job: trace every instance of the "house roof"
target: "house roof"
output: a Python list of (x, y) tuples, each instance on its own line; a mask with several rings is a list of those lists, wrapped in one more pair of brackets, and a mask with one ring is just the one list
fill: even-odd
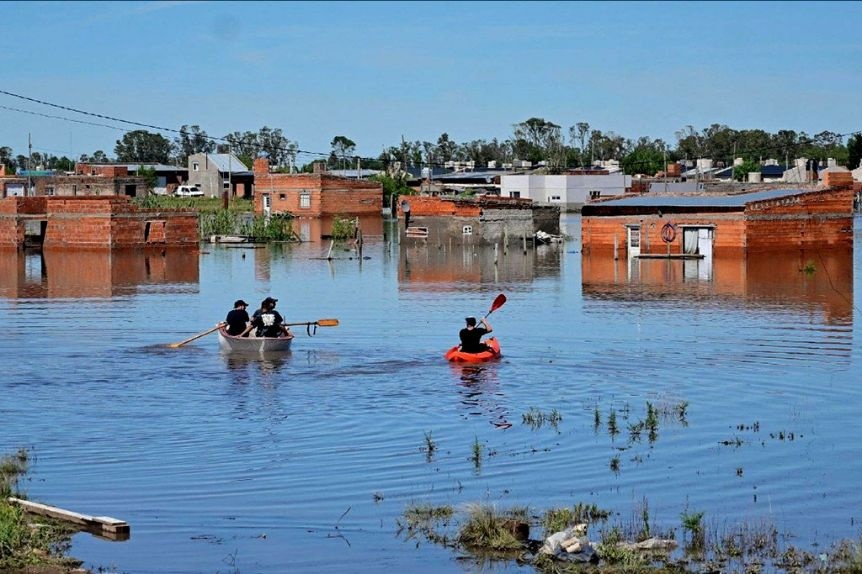
[(126, 164), (110, 164), (124, 166), (130, 171), (138, 171), (143, 167), (149, 169), (153, 169), (158, 172), (173, 172), (188, 171), (187, 167), (174, 166), (160, 163), (155, 164), (145, 163), (141, 164), (137, 163), (130, 163)]
[(672, 207), (686, 207), (697, 208), (720, 207), (724, 208), (743, 207), (750, 202), (774, 199), (810, 192), (812, 190), (792, 189), (772, 189), (755, 192), (729, 195), (721, 194), (687, 195), (655, 195), (649, 194), (605, 201), (593, 205), (597, 207), (655, 207), (659, 208)]
[(456, 172), (438, 175), (433, 178), (442, 181), (450, 181), (459, 180), (464, 181), (468, 180), (483, 183), (493, 183), (494, 179), (506, 173), (499, 171), (471, 171), (467, 172)]
[(216, 165), (217, 169), (221, 172), (229, 172), (233, 173), (242, 172), (248, 172), (249, 168), (234, 154), (220, 154), (205, 154), (208, 161)]
[(325, 174), (348, 178), (364, 178), (383, 173), (383, 170), (367, 169), (360, 169), (357, 176), (357, 169), (344, 169), (342, 170), (328, 170)]

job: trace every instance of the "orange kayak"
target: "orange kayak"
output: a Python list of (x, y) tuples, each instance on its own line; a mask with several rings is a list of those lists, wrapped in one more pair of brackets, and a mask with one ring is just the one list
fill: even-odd
[(489, 349), (478, 353), (467, 353), (459, 351), (458, 346), (453, 347), (446, 352), (444, 356), (449, 362), (469, 362), (471, 363), (488, 361), (501, 358), (501, 353), (499, 341), (494, 336), (483, 342), (489, 347)]

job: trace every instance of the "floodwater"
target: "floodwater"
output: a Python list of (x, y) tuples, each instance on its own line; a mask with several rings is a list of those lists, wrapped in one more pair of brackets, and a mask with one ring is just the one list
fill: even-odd
[[(647, 503), (653, 528), (679, 530), (682, 511), (703, 511), (708, 527), (767, 520), (801, 547), (825, 549), (837, 539), (858, 537), (862, 508), (858, 436), (862, 417), (859, 252), (822, 252), (715, 261), (709, 271), (678, 261), (629, 262), (581, 255), (577, 215), (563, 221), (573, 240), (528, 251), (479, 249), (367, 239), (362, 259), (338, 247), (327, 262), (328, 243), (248, 249), (202, 244), (200, 253), (4, 253), (0, 259), (3, 376), (0, 382), (0, 453), (31, 449), (31, 469), (21, 487), (31, 499), (87, 514), (123, 519), (131, 524), (131, 539), (115, 543), (79, 533), (70, 551), (90, 567), (121, 572), (409, 572), (532, 571), (513, 563), (478, 566), (445, 549), (399, 536), (397, 521), (408, 505), (486, 502), (501, 508), (525, 505), (537, 513), (554, 506), (593, 503), (617, 513), (612, 521), (629, 521)], [(320, 328), (312, 339), (299, 326), (291, 354), (264, 358), (221, 355), (214, 334), (175, 350), (165, 346), (212, 327), (239, 297), (255, 303), (272, 294), (290, 322), (338, 318), (339, 327)], [(489, 318), (503, 345), (503, 361), (478, 367), (452, 366), (441, 359), (468, 315), (483, 315), (499, 292), (509, 301)], [(532, 409), (563, 416), (557, 426), (525, 424), (523, 415)], [(647, 402), (659, 412), (654, 433), (632, 431), (647, 415)], [(428, 435), (437, 447), (430, 457), (424, 450)], [(481, 444), (480, 462), (473, 462), (474, 442)], [(612, 412), (619, 432), (608, 431)]]

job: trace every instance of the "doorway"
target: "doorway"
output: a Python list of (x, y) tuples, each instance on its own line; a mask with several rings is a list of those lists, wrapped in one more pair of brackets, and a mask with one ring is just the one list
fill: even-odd
[(639, 225), (629, 225), (627, 228), (627, 254), (630, 259), (639, 256), (641, 251), (641, 230)]

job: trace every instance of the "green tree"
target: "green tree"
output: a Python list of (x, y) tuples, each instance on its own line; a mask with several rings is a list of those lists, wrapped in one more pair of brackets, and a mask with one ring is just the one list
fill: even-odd
[(529, 160), (533, 162), (547, 161), (552, 169), (560, 167), (565, 159), (565, 151), (560, 126), (540, 118), (533, 117), (513, 126), (513, 140), (515, 147), (515, 153), (519, 158)]
[(157, 183), (157, 176), (156, 171), (154, 167), (141, 166), (137, 172), (137, 176), (144, 178), (147, 191), (148, 195), (152, 193)]
[(13, 152), (12, 147), (4, 146), (0, 148), (0, 164), (4, 165), (10, 170), (14, 170), (14, 165)]
[(848, 157), (848, 163), (847, 167), (850, 169), (857, 169), (862, 161), (862, 135), (857, 134), (849, 138), (847, 145)]
[(660, 140), (652, 141), (647, 137), (642, 137), (629, 153), (625, 155), (621, 163), (625, 173), (632, 174), (640, 173), (652, 176), (665, 168), (664, 163), (665, 158), (664, 153), (664, 142)]
[(761, 164), (757, 161), (751, 159), (747, 159), (742, 164), (738, 165), (733, 168), (733, 179), (737, 181), (745, 181), (749, 173), (761, 171)]
[(397, 174), (384, 173), (371, 177), (370, 179), (381, 183), (383, 188), (383, 204), (387, 207), (391, 205), (390, 200), (399, 195), (407, 195), (415, 193), (406, 183), (407, 174), (404, 171)]
[(339, 135), (334, 137), (331, 142), (331, 159), (340, 159), (342, 168), (343, 170), (345, 168), (346, 158), (354, 153), (356, 145), (354, 141), (347, 137)]
[(173, 147), (171, 142), (159, 134), (149, 132), (145, 130), (135, 130), (125, 134), (122, 139), (117, 141), (114, 151), (119, 162), (147, 162), (168, 163)]
[(183, 125), (180, 129), (179, 136), (174, 139), (176, 154), (176, 162), (180, 165), (186, 165), (190, 155), (198, 153), (212, 153), (216, 147), (214, 140), (207, 135), (206, 131), (202, 130), (198, 125)]

